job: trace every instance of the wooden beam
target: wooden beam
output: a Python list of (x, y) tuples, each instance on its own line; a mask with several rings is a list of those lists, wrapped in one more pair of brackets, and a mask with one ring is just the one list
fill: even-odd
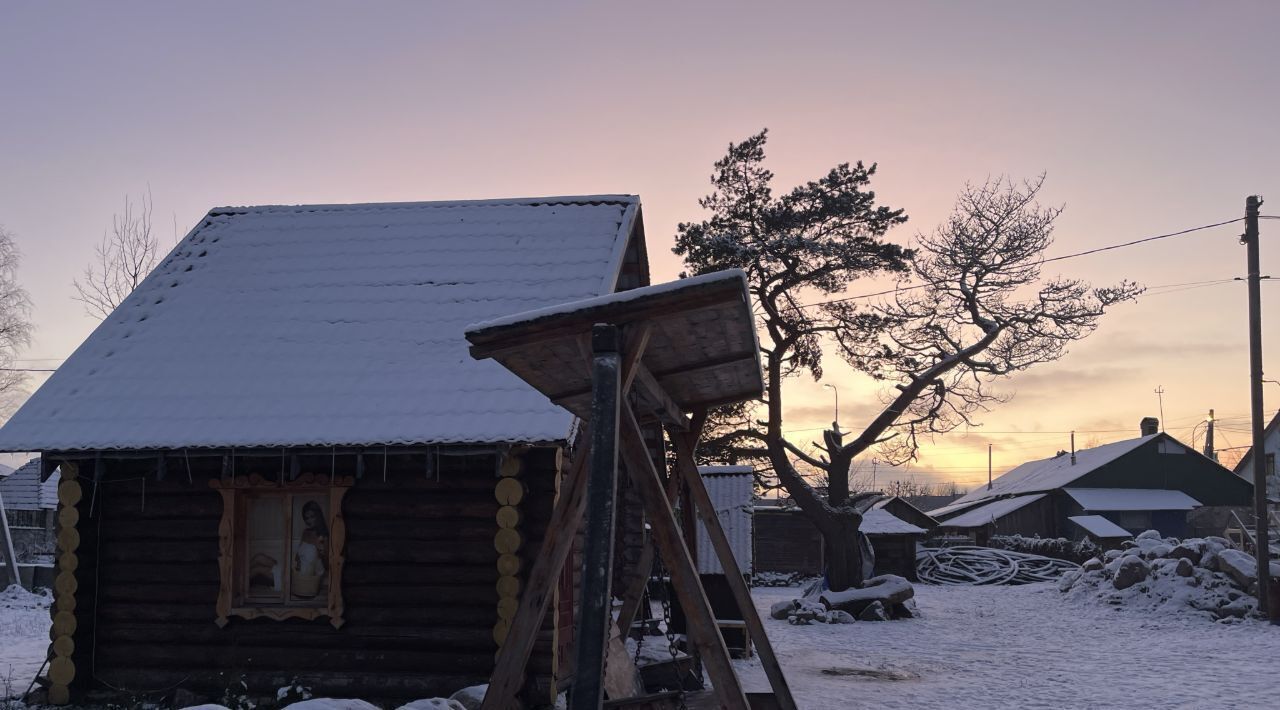
[(672, 431), (671, 435), (676, 451), (676, 470), (683, 479), (692, 496), (698, 516), (707, 532), (713, 549), (722, 566), (731, 591), (743, 616), (749, 637), (755, 642), (760, 659), (781, 710), (797, 710), (796, 704), (754, 604), (744, 578), (722, 527), (713, 502), (698, 471), (694, 457), (696, 442), (700, 434), (700, 428), (686, 433)]
[(638, 422), (629, 407), (624, 407), (621, 416), (621, 447), (626, 469), (639, 490), (652, 526), (654, 539), (671, 576), (671, 582), (688, 620), (690, 639), (703, 659), (722, 708), (733, 710), (747, 710), (749, 706), (721, 635), (715, 625), (714, 616), (685, 542), (680, 535), (677, 523), (664, 493), (661, 478), (649, 457)]
[(622, 604), (620, 608), (617, 624), (620, 635), (625, 639), (629, 636), (630, 630), (644, 597), (644, 593), (651, 577), (654, 558), (654, 551), (652, 542), (648, 541), (643, 546), (640, 559), (636, 564), (637, 575), (621, 597)]
[[(585, 506), (587, 451), (580, 450), (572, 463), (559, 500), (554, 509), (538, 554), (530, 571), (507, 637), (499, 651), (486, 695), (481, 706), (482, 710), (509, 710), (515, 703), (517, 694), (523, 685), (525, 668), (552, 597), (556, 581), (570, 552), (574, 538), (583, 518)], [(580, 435), (585, 436), (590, 433), (584, 430)]]
[(689, 418), (674, 400), (667, 393), (658, 381), (642, 363), (637, 363), (635, 385), (641, 395), (649, 404), (650, 408), (657, 412), (665, 422), (683, 431), (689, 428)]

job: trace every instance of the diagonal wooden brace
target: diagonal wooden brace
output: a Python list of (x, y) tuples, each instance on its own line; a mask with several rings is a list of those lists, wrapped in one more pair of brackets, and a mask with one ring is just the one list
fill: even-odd
[(653, 529), (653, 538), (670, 573), (672, 585), (689, 622), (689, 637), (703, 659), (721, 707), (733, 710), (745, 710), (749, 707), (739, 680), (732, 666), (727, 648), (715, 624), (714, 616), (685, 541), (680, 535), (678, 526), (665, 494), (660, 476), (647, 452), (640, 427), (630, 407), (623, 407), (621, 412), (620, 443), (625, 466), (640, 493)]

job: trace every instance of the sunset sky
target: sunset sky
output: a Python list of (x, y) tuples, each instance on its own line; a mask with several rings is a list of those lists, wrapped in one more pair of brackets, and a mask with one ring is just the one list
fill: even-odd
[[(24, 366), (56, 367), (94, 328), (71, 288), (126, 196), (150, 190), (166, 248), (214, 205), (400, 201), (631, 192), (642, 197), (654, 281), (672, 280), (682, 267), (670, 251), (677, 222), (703, 218), (697, 202), (727, 144), (769, 127), (768, 154), (778, 193), (848, 160), (880, 164), (873, 186), (883, 204), (905, 208), (911, 220), (889, 234), (902, 244), (941, 221), (964, 183), (1004, 175), (1019, 179), (1047, 173), (1044, 202), (1065, 205), (1050, 257), (1240, 217), (1248, 194), (1270, 198), (1262, 213), (1280, 215), (1280, 4), (1262, 2), (508, 3), (339, 2), (7, 3), (0, 8), (0, 223), (15, 236), (24, 256), (20, 277), (34, 301), (35, 336)], [(993, 444), (995, 473), (1067, 447), (1073, 429), (1078, 447), (1136, 436), (1141, 417), (1161, 415), (1155, 389), (1162, 386), (1166, 429), (1186, 442), (1211, 407), (1219, 413), (1219, 447), (1245, 446), (1249, 411), (1245, 287), (1239, 282), (1203, 284), (1244, 275), (1239, 224), (1049, 265), (1046, 270), (1106, 285), (1127, 277), (1152, 287), (1137, 303), (1120, 306), (1062, 360), (1017, 376), (1001, 386), (1015, 397), (981, 418), (985, 428), (938, 438), (909, 470), (876, 473), (878, 477), (985, 483), (987, 443)], [(799, 379), (789, 386), (786, 429), (804, 444), (832, 419), (833, 391)], [(831, 359), (827, 381), (839, 387), (841, 425), (854, 429), (877, 409), (876, 388)], [(1280, 301), (1280, 221), (1262, 222), (1263, 297), (1264, 334), (1275, 333)], [(1266, 341), (1269, 377), (1280, 375), (1280, 341)], [(1280, 404), (1280, 385), (1267, 384), (1267, 416)], [(884, 284), (867, 281), (849, 293), (875, 292)]]

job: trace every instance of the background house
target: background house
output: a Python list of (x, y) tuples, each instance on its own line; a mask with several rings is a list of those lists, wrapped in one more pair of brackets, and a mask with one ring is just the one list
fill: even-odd
[[(47, 480), (42, 481), (40, 459), (35, 457), (22, 466), (0, 478), (0, 493), (23, 585), (29, 588), (36, 586), (51, 587), (53, 582), (52, 566), (55, 547), (54, 534), (59, 472), (55, 470)], [(0, 548), (0, 561), (6, 552)]]
[(1019, 534), (1027, 536), (1080, 538), (1084, 529), (1068, 520), (1071, 516), (1099, 515), (1131, 533), (1153, 528), (1168, 536), (1184, 536), (1190, 533), (1207, 534), (1205, 530), (1193, 530), (1188, 523), (1188, 512), (1203, 507), (1248, 506), (1253, 487), (1242, 478), (1165, 433), (1159, 433), (1157, 420), (1150, 418), (1142, 420), (1142, 436), (1022, 464), (990, 483), (929, 514), (940, 521), (940, 530), (969, 534), (982, 545), (991, 534)]
[[(497, 363), (471, 359), (463, 330), (471, 323), (648, 284), (639, 200), (629, 195), (479, 201), (213, 209), (0, 431), (0, 450), (43, 452), (45, 474), (62, 463), (57, 561), (60, 583), (54, 604), (50, 699), (58, 703), (99, 688), (124, 693), (180, 688), (215, 699), (237, 679), (268, 695), (295, 677), (319, 694), (393, 701), (446, 694), (487, 680), (545, 529), (571, 440), (573, 417)], [(570, 615), (549, 616), (531, 659), (527, 703), (546, 704), (563, 678), (554, 649), (573, 624)]]
[[(1267, 496), (1272, 508), (1280, 507), (1280, 471), (1277, 467), (1277, 460), (1280, 456), (1280, 410), (1264, 428), (1263, 443), (1263, 454), (1264, 468), (1267, 478)], [(1240, 460), (1234, 468), (1235, 473), (1250, 481), (1253, 481), (1254, 452), (1251, 447)]]

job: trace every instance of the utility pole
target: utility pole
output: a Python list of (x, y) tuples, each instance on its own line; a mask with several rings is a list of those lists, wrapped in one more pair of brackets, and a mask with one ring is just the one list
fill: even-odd
[(1217, 460), (1216, 456), (1214, 452), (1215, 447), (1214, 436), (1214, 410), (1210, 409), (1207, 421), (1206, 438), (1203, 451), (1204, 455), (1212, 460)]
[(1158, 397), (1160, 420), (1160, 430), (1162, 433), (1165, 431), (1164, 426), (1165, 425), (1163, 411), (1163, 398), (1164, 390), (1162, 385), (1158, 385), (1154, 392)]
[(1259, 609), (1267, 614), (1272, 624), (1280, 624), (1280, 609), (1274, 608), (1269, 597), (1270, 577), (1270, 563), (1266, 479), (1263, 432), (1263, 384), (1260, 299), (1259, 212), (1262, 200), (1256, 195), (1246, 198), (1245, 232), (1241, 239), (1247, 249), (1247, 278), (1250, 352), (1250, 379), (1254, 494), (1257, 573)]
[(992, 444), (988, 443), (988, 489), (989, 491), (992, 487), (993, 478), (992, 473)]

